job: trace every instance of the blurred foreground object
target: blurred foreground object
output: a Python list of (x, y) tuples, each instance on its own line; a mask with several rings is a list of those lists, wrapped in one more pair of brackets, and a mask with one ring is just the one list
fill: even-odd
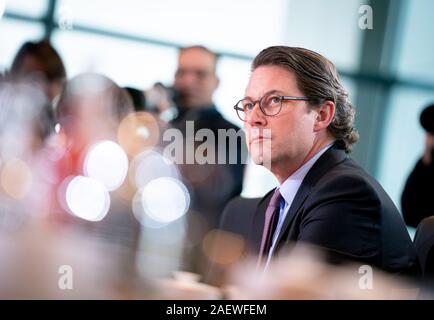
[(0, 257), (1, 261), (0, 276), (0, 299), (117, 299), (146, 298), (149, 293), (145, 284), (140, 278), (136, 278), (128, 262), (132, 253), (124, 247), (101, 241), (83, 232), (71, 229), (66, 232), (59, 232), (41, 220), (33, 220), (18, 231), (13, 233), (0, 233)]
[(357, 300), (362, 299), (414, 299), (418, 298), (419, 290), (411, 283), (403, 282), (367, 265), (359, 265), (333, 266), (324, 263), (321, 256), (312, 247), (303, 247), (297, 246), (289, 255), (275, 260), (269, 265), (266, 273), (257, 270), (255, 260), (245, 262), (237, 266), (230, 275), (226, 289), (226, 294), (229, 299), (240, 299), (244, 300), (269, 299), (287, 300), (292, 299), (316, 300), (343, 299)]
[(46, 156), (44, 145), (46, 136), (46, 125), (50, 120), (45, 111), (48, 101), (41, 88), (34, 86), (32, 82), (15, 79), (0, 80), (0, 229), (13, 230), (19, 227), (30, 216), (44, 217), (48, 212), (51, 198), (50, 187), (53, 180), (53, 173), (50, 161)]
[(222, 298), (222, 291), (218, 288), (199, 282), (200, 278), (200, 275), (188, 272), (176, 271), (178, 272), (174, 272), (174, 277), (160, 280), (156, 282), (158, 290), (156, 292), (155, 299), (181, 300), (216, 300)]

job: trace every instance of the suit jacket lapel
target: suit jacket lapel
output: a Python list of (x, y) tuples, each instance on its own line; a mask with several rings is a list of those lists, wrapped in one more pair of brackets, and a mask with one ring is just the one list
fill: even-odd
[(309, 171), (303, 181), (290, 207), (277, 239), (277, 244), (279, 244), (283, 236), (298, 212), (308, 196), (311, 192), (311, 190), (319, 179), (328, 171), (333, 167), (347, 158), (343, 150), (338, 149), (334, 146), (333, 146), (323, 154), (315, 163)]

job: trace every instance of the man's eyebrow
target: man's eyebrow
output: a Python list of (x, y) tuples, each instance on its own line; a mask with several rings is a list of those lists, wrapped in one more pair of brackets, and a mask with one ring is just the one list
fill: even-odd
[(277, 94), (284, 95), (283, 92), (284, 91), (276, 90), (272, 90), (268, 91), (265, 95), (273, 94)]
[[(268, 91), (260, 97), (262, 98), (264, 96), (271, 94), (275, 94), (284, 95), (282, 91), (274, 89), (269, 91)], [(251, 97), (247, 95), (243, 98), (247, 99), (245, 98), (249, 99), (253, 101), (254, 99)]]

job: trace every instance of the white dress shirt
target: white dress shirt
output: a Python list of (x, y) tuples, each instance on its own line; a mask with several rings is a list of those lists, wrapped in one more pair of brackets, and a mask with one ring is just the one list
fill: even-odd
[(269, 263), (276, 245), (277, 238), (281, 230), (287, 214), (296, 195), (298, 190), (300, 187), (304, 178), (315, 163), (321, 156), (324, 153), (333, 145), (331, 144), (322, 149), (309, 160), (298, 169), (280, 185), (280, 192), (282, 196), (284, 201), (281, 201), (279, 215), (278, 223), (275, 230), (273, 237), (266, 264), (264, 269), (267, 269)]

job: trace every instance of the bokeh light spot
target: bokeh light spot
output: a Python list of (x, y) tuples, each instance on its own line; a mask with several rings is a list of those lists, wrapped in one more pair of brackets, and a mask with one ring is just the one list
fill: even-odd
[(110, 199), (108, 191), (102, 183), (96, 180), (87, 177), (77, 176), (72, 179), (68, 184), (66, 188), (66, 204), (71, 213), (76, 216), (89, 221), (99, 221), (103, 219), (108, 212), (110, 205)]
[(103, 183), (110, 192), (121, 186), (128, 172), (128, 157), (122, 148), (117, 144), (111, 141), (104, 141), (99, 143), (98, 143), (92, 147), (86, 156), (84, 164), (84, 169), (85, 175)]
[(135, 158), (132, 162), (131, 167), (131, 182), (139, 189), (143, 188), (151, 181), (158, 178), (165, 177), (169, 177), (177, 179), (179, 178), (179, 173), (177, 167), (171, 161), (155, 151), (152, 150), (143, 152), (137, 156)]
[(129, 156), (134, 156), (147, 149), (154, 147), (159, 142), (159, 127), (157, 121), (152, 114), (145, 112), (135, 112), (137, 113), (132, 113), (126, 116), (121, 122), (118, 129), (118, 133), (117, 137), (120, 144), (126, 151)]
[(31, 170), (27, 164), (23, 161), (19, 159), (15, 158), (9, 160), (2, 164), (0, 179), (1, 185), (6, 194), (15, 199), (21, 199), (29, 192), (32, 182), (32, 174)]
[(208, 258), (211, 262), (221, 265), (228, 265), (232, 264), (236, 262), (241, 258), (244, 251), (245, 246), (245, 242), (243, 238), (236, 234), (219, 230), (210, 230), (204, 238), (202, 244), (202, 249), (204, 253)]
[(141, 198), (144, 211), (150, 218), (160, 223), (169, 223), (178, 219), (186, 213), (190, 204), (190, 197), (187, 188), (179, 180), (167, 177), (158, 178), (148, 183), (143, 190)]

